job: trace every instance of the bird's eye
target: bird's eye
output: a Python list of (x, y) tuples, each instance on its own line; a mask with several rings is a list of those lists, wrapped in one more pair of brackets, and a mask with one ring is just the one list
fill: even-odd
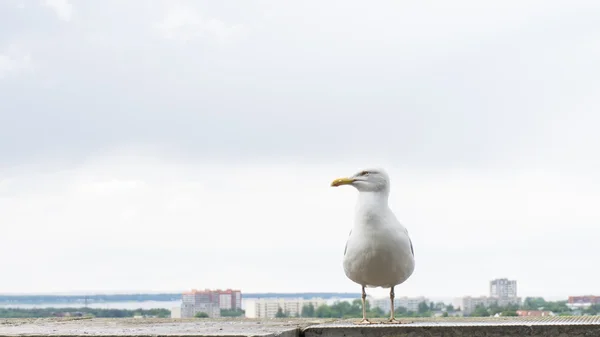
[(360, 175), (362, 176), (366, 176), (370, 173), (367, 171), (362, 171)]

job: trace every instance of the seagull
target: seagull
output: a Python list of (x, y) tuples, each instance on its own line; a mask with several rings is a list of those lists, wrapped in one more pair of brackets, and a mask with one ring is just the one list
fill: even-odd
[(403, 283), (412, 275), (415, 265), (413, 246), (407, 230), (398, 220), (388, 205), (388, 199), (390, 191), (390, 180), (388, 174), (382, 169), (365, 169), (349, 177), (336, 179), (331, 183), (332, 187), (347, 185), (355, 187), (359, 192), (355, 213), (354, 225), (347, 240), (344, 252), (343, 265), (346, 276), (352, 281), (362, 286), (362, 303), (363, 319), (358, 324), (371, 324), (366, 315), (366, 287), (373, 288), (379, 287), (390, 288), (391, 309), (389, 323), (401, 323), (394, 317), (394, 287)]

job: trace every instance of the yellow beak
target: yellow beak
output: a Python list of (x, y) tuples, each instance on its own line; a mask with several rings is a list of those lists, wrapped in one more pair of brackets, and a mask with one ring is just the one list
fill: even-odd
[(332, 187), (336, 187), (338, 186), (352, 184), (354, 181), (354, 179), (348, 178), (337, 178), (339, 179), (335, 179), (331, 184)]

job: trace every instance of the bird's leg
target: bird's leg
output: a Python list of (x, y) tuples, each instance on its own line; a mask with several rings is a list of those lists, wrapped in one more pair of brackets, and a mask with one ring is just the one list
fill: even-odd
[(366, 297), (365, 286), (362, 286), (362, 307), (363, 317), (362, 321), (358, 322), (358, 324), (371, 324), (371, 323), (366, 317)]
[(391, 307), (389, 323), (399, 323), (401, 322), (397, 320), (396, 321), (394, 312), (395, 310), (394, 297), (395, 299), (394, 287), (392, 286), (390, 290), (390, 295)]

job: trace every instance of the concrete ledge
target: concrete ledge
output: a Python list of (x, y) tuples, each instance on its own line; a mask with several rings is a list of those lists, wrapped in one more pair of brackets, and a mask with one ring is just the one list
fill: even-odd
[(0, 337), (17, 336), (145, 336), (230, 336), (303, 337), (414, 337), (422, 336), (433, 337), (496, 337), (531, 336), (566, 337), (600, 336), (600, 316), (581, 317), (500, 318), (434, 318), (402, 319), (402, 324), (387, 324), (381, 319), (373, 320), (378, 323), (367, 325), (358, 325), (354, 323), (359, 320), (291, 319), (254, 320), (250, 319), (157, 319), (144, 318), (104, 319), (64, 318), (50, 319), (0, 319)]
[(416, 319), (401, 319), (401, 324), (388, 324), (380, 320), (377, 324), (365, 325), (358, 325), (354, 323), (358, 320), (345, 321), (309, 326), (303, 330), (304, 337), (405, 337), (415, 337), (419, 336), (436, 337), (500, 337), (535, 336), (562, 337), (581, 337), (600, 336), (600, 316), (587, 316), (585, 317), (576, 317), (502, 318), (438, 318)]
[(151, 319), (139, 318), (103, 319), (69, 318), (71, 319), (0, 319), (0, 337), (11, 336), (199, 336), (233, 336), (298, 337), (305, 326), (326, 322), (326, 320), (289, 319), (267, 320), (233, 319)]

